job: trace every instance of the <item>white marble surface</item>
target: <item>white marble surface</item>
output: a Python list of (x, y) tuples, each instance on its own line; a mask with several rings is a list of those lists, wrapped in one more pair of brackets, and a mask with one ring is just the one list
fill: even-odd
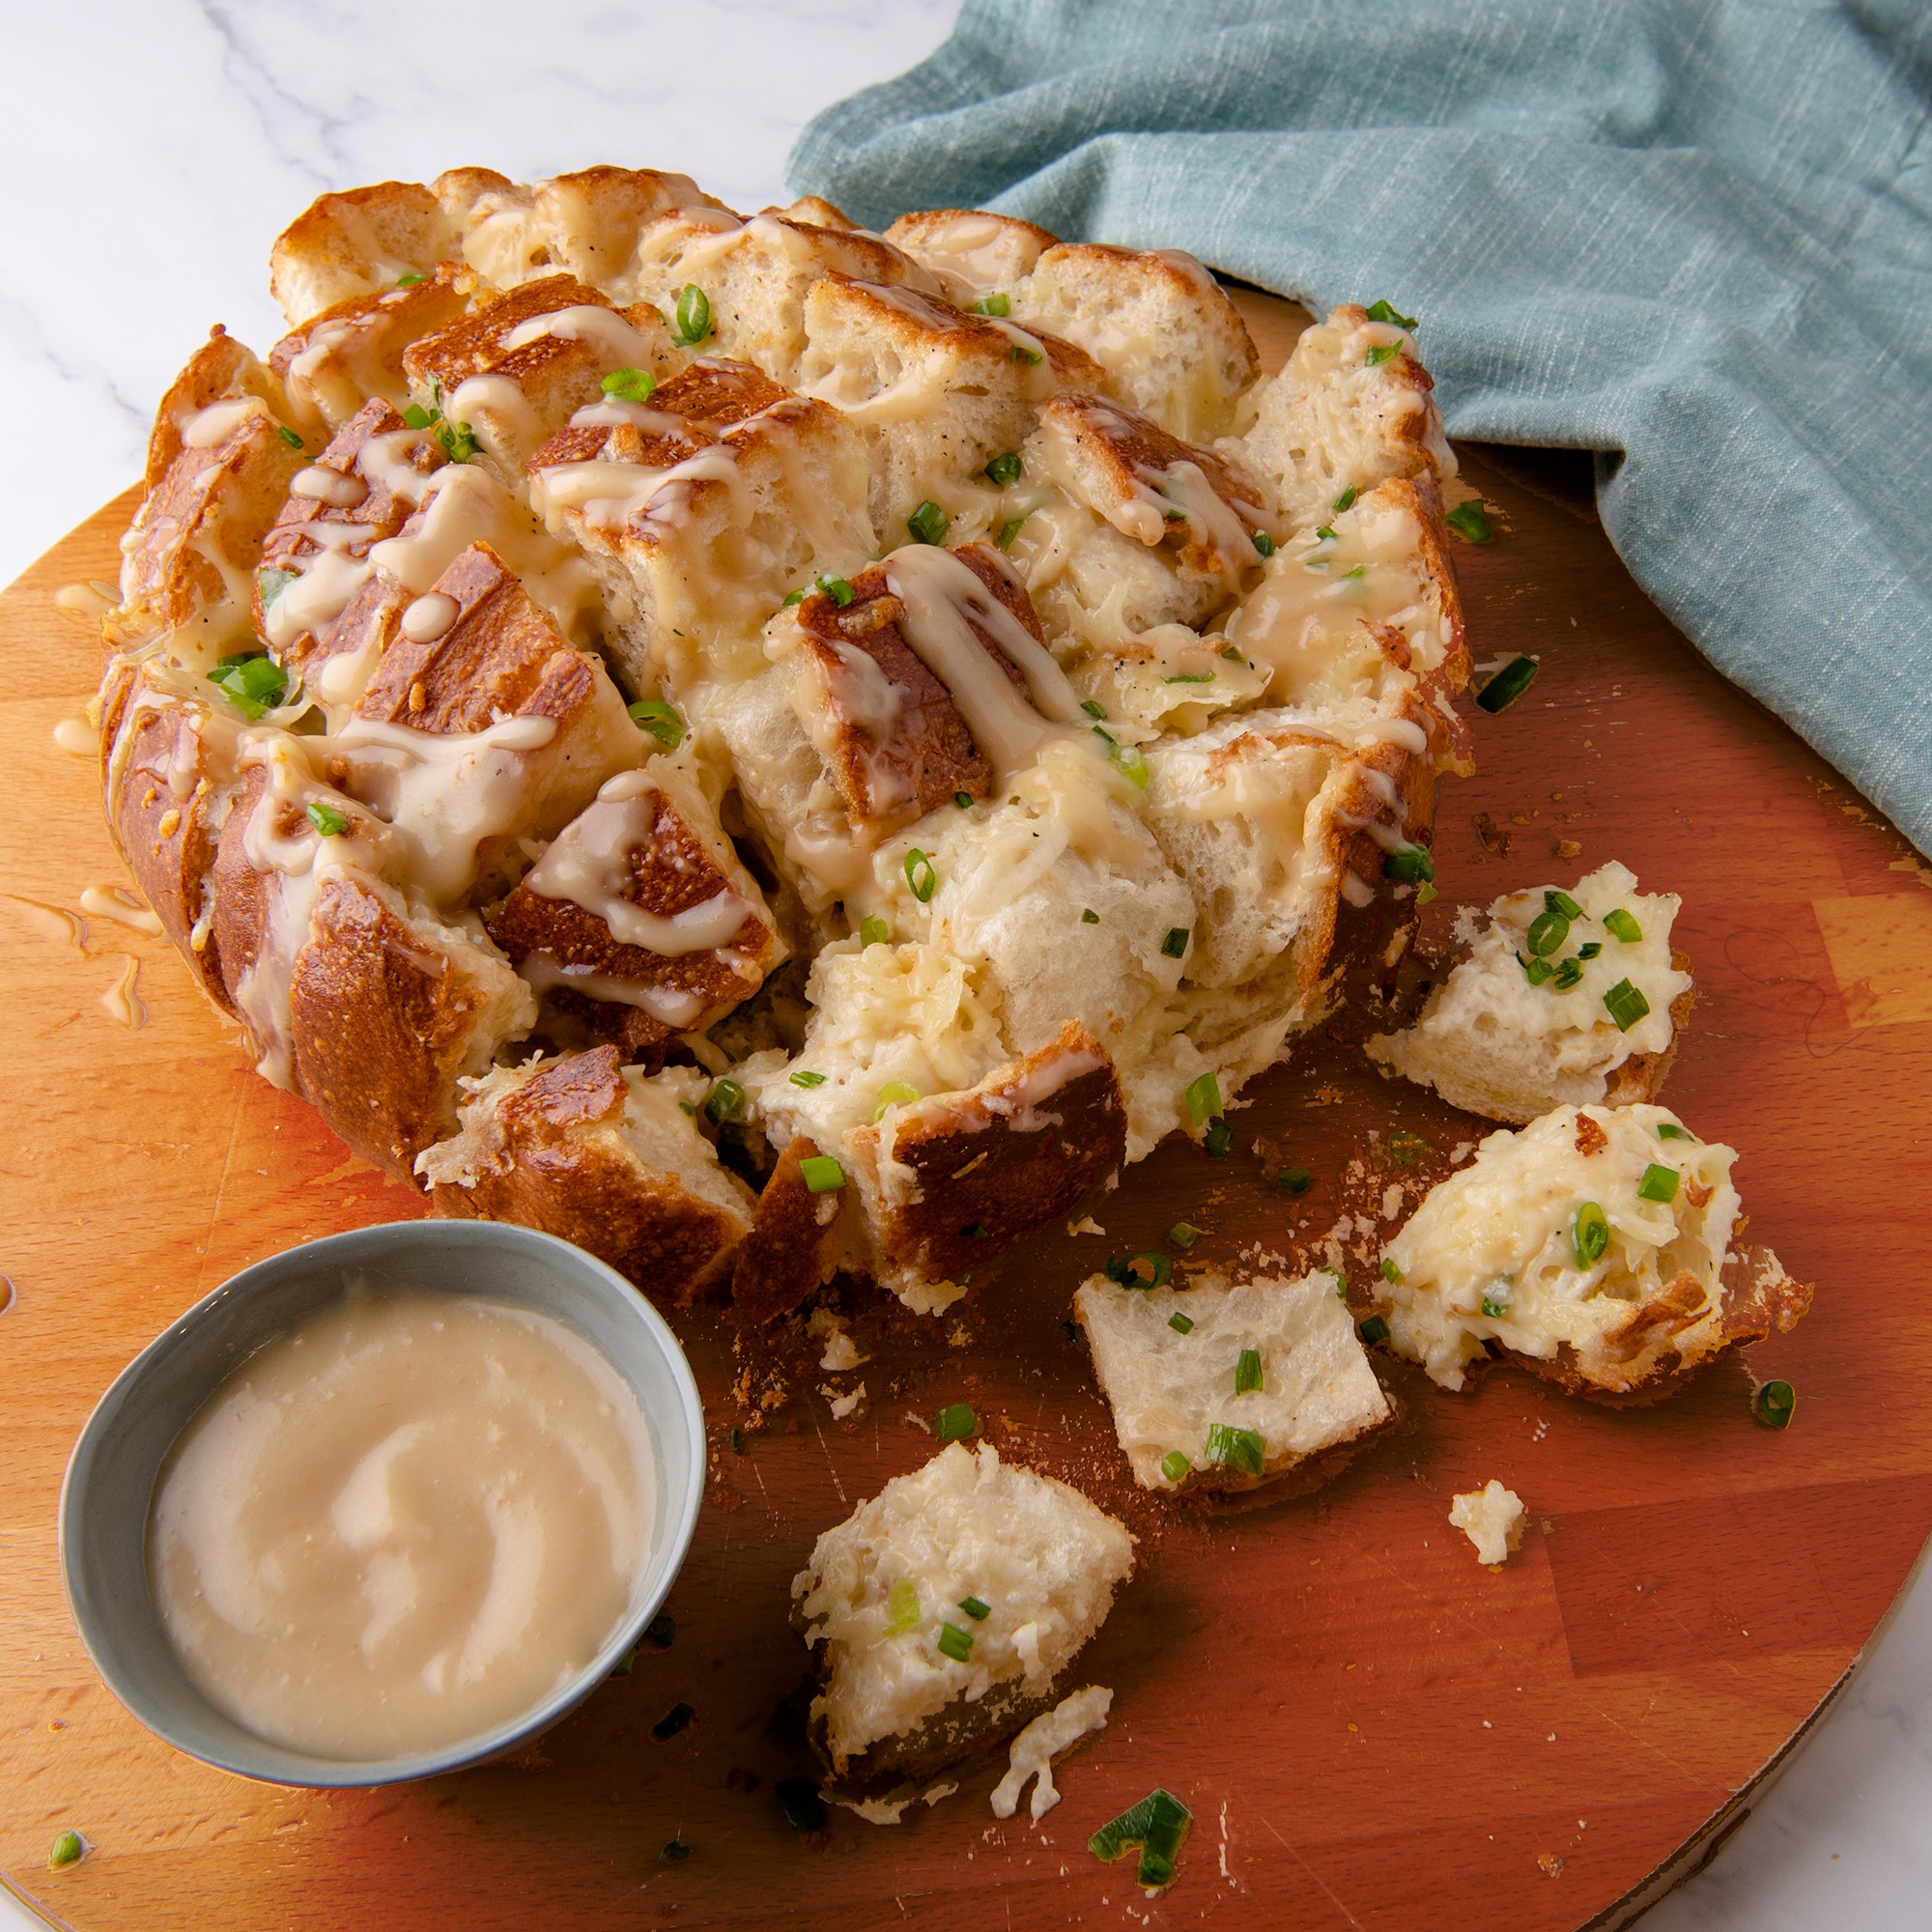
[[(304, 0), (12, 0), (0, 94), (0, 175), (13, 188), (0, 271), (0, 389), (8, 460), (0, 466), (0, 583), (138, 474), (150, 416), (162, 388), (214, 319), (264, 352), (280, 329), (266, 289), (266, 248), (278, 228), (321, 190), (389, 177), (423, 179), (449, 164), (478, 161), (524, 180), (598, 160), (681, 168), (740, 208), (781, 197), (782, 159), (798, 128), (823, 103), (917, 62), (946, 35), (955, 0), (697, 0), (621, 6), (587, 0), (340, 0), (321, 9)], [(1837, 1712), (1712, 1865), (1645, 1918), (1648, 1932), (1889, 1932), (1932, 1918), (1932, 1585), (1918, 1588)], [(0, 1926), (29, 1922), (0, 1890)]]

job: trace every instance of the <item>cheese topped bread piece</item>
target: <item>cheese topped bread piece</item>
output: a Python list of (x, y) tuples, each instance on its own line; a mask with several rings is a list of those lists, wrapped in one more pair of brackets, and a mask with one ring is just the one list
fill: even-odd
[(1810, 1291), (1787, 1279), (1769, 1251), (1732, 1252), (1741, 1203), (1730, 1179), (1734, 1150), (1699, 1139), (1664, 1107), (1559, 1107), (1519, 1131), (1499, 1130), (1482, 1142), (1473, 1162), (1436, 1185), (1388, 1246), (1377, 1295), (1394, 1351), (1419, 1363), (1442, 1387), (1462, 1389), (1472, 1366), (1495, 1352), (1583, 1394), (1621, 1395), (1662, 1383), (1738, 1343), (1792, 1326), (1809, 1302)]
[(808, 1564), (793, 1580), (794, 1619), (812, 1654), (820, 1688), (811, 1707), (810, 1735), (827, 1772), (844, 1792), (882, 1796), (900, 1783), (926, 1779), (977, 1747), (1009, 1736), (1054, 1704), (1054, 1682), (1099, 1628), (1133, 1568), (1133, 1538), (1124, 1527), (1065, 1484), (1005, 1462), (989, 1443), (973, 1452), (954, 1442), (915, 1472), (895, 1478), (843, 1522), (820, 1535)]
[(1074, 1310), (1092, 1350), (1096, 1378), (1112, 1408), (1120, 1443), (1141, 1487), (1172, 1493), (1183, 1491), (1240, 1492), (1269, 1484), (1383, 1427), (1392, 1417), (1332, 1272), (1320, 1269), (1295, 1280), (1263, 1278), (1236, 1285), (1214, 1276), (1184, 1289), (1124, 1285), (1096, 1273), (1075, 1293)]
[(1564, 892), (1552, 887), (1506, 895), (1491, 906), (1481, 926), (1473, 907), (1460, 912), (1456, 930), (1470, 950), (1432, 995), (1416, 1024), (1401, 1034), (1374, 1036), (1365, 1049), (1379, 1065), (1438, 1093), (1453, 1104), (1492, 1119), (1525, 1122), (1560, 1105), (1656, 1099), (1673, 1060), (1692, 997), (1692, 979), (1669, 940), (1681, 900), (1674, 895), (1641, 895), (1634, 873), (1612, 860)]

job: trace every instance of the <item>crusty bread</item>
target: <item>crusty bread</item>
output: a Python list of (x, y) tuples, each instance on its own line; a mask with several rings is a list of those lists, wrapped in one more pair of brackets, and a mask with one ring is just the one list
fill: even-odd
[(1741, 1342), (1791, 1325), (1809, 1304), (1810, 1290), (1789, 1280), (1769, 1251), (1732, 1252), (1741, 1203), (1729, 1177), (1736, 1153), (1724, 1145), (1698, 1140), (1665, 1108), (1641, 1104), (1622, 1108), (1560, 1106), (1519, 1131), (1499, 1130), (1482, 1142), (1474, 1161), (1438, 1184), (1390, 1242), (1376, 1293), (1395, 1352), (1418, 1361), (1443, 1387), (1462, 1388), (1472, 1369), (1494, 1357), (1512, 1360), (1577, 1393), (1620, 1398), (1655, 1390)]
[[(1134, 1540), (1124, 1527), (1066, 1485), (1004, 1461), (989, 1443), (973, 1452), (954, 1442), (914, 1473), (895, 1478), (843, 1522), (822, 1533), (792, 1587), (794, 1619), (810, 1650), (820, 1685), (810, 1714), (812, 1744), (840, 1796), (880, 1799), (904, 1783), (926, 1780), (970, 1751), (1012, 1733), (1052, 1703), (1054, 1682), (1099, 1628), (1132, 1571)], [(937, 1646), (949, 1623), (965, 1660), (944, 1655)], [(984, 1608), (979, 1617), (954, 1606), (969, 1597)]]
[[(1141, 1487), (1164, 1491), (1243, 1492), (1273, 1484), (1386, 1426), (1392, 1415), (1341, 1295), (1339, 1277), (1320, 1269), (1296, 1280), (1258, 1279), (1236, 1285), (1212, 1274), (1183, 1289), (1126, 1286), (1094, 1274), (1074, 1294), (1075, 1317), (1085, 1330), (1101, 1388), (1110, 1404), (1120, 1443)], [(1214, 1427), (1260, 1435), (1260, 1448), (1248, 1442), (1218, 1454)], [(1259, 1386), (1237, 1389), (1236, 1369), (1249, 1350), (1258, 1357)]]
[[(1681, 902), (1674, 895), (1640, 895), (1634, 875), (1614, 860), (1576, 882), (1568, 896), (1584, 911), (1545, 963), (1553, 968), (1588, 944), (1598, 949), (1589, 960), (1577, 959), (1575, 983), (1566, 987), (1550, 977), (1530, 982), (1528, 926), (1547, 910), (1545, 888), (1506, 895), (1490, 907), (1480, 929), (1472, 907), (1459, 915), (1458, 931), (1470, 950), (1436, 987), (1415, 1024), (1401, 1034), (1373, 1036), (1365, 1051), (1387, 1070), (1435, 1089), (1453, 1104), (1495, 1120), (1524, 1123), (1565, 1104), (1605, 1103), (1614, 1106), (1656, 1099), (1669, 1069), (1694, 995), (1687, 958), (1670, 946), (1671, 927)], [(1626, 980), (1644, 997), (1648, 1010), (1632, 1024), (1621, 1024), (1608, 1010), (1605, 995)], [(1618, 910), (1636, 923), (1640, 938), (1627, 943), (1602, 922)]]
[(936, 277), (948, 298), (962, 308), (1011, 290), (1032, 273), (1042, 252), (1056, 244), (1058, 238), (1041, 226), (1016, 218), (979, 211), (945, 209), (903, 213), (885, 232), (885, 237)]
[(466, 1081), (460, 1131), (418, 1154), (413, 1168), (430, 1182), (434, 1210), (448, 1217), (508, 1219), (560, 1236), (603, 1259), (654, 1297), (676, 1305), (691, 1302), (724, 1270), (751, 1224), (750, 1189), (722, 1167), (689, 1113), (709, 1084), (691, 1068), (671, 1068), (651, 1078), (620, 1066), (617, 1047), (607, 1044), (577, 1056), (496, 1069)]

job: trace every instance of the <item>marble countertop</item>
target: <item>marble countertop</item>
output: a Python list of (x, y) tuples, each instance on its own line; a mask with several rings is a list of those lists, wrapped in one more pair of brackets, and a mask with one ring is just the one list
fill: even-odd
[[(282, 330), (265, 285), (269, 240), (319, 191), (479, 160), (525, 181), (601, 159), (681, 169), (741, 209), (781, 199), (782, 160), (800, 126), (822, 105), (923, 59), (948, 33), (956, 0), (686, 0), (674, 7), (613, 8), (600, 0), (549, 0), (540, 46), (530, 39), (535, 11), (520, 0), (339, 0), (324, 11), (295, 0), (71, 0), (69, 5), (10, 11), (8, 112), (0, 116), (0, 170), (14, 185), (0, 270), (0, 387), (11, 461), (0, 467), (0, 583), (139, 474), (152, 410), (213, 320), (263, 352)], [(1806, 1748), (1709, 1866), (1645, 1918), (1645, 1932), (1880, 1932), (1923, 1920), (1932, 1856), (1932, 1585), (1921, 1577), (1876, 1653)], [(0, 1889), (0, 1927), (36, 1924)]]

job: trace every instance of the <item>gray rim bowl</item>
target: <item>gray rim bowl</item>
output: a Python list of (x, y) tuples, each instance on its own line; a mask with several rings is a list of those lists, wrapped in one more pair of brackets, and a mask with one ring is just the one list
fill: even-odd
[[(322, 1788), (366, 1787), (424, 1777), (477, 1764), (508, 1752), (559, 1719), (593, 1690), (635, 1644), (669, 1592), (695, 1531), (705, 1470), (704, 1422), (695, 1378), (678, 1342), (648, 1301), (615, 1271), (568, 1242), (511, 1223), (421, 1220), (382, 1225), (307, 1242), (244, 1269), (197, 1303), (129, 1363), (99, 1402), (71, 1456), (60, 1497), (59, 1533), (64, 1588), (83, 1643), (106, 1686), (140, 1721), (173, 1747), (228, 1772), (281, 1784)], [(261, 1740), (216, 1710), (188, 1678), (167, 1637), (149, 1593), (144, 1548), (154, 1488), (163, 1457), (204, 1401), (245, 1356), (343, 1293), (352, 1276), (361, 1274), (434, 1293), (469, 1293), (537, 1310), (563, 1322), (598, 1350), (636, 1391), (651, 1430), (658, 1470), (654, 1537), (625, 1619), (591, 1663), (543, 1704), (486, 1733), (414, 1756), (355, 1762), (313, 1756)]]

